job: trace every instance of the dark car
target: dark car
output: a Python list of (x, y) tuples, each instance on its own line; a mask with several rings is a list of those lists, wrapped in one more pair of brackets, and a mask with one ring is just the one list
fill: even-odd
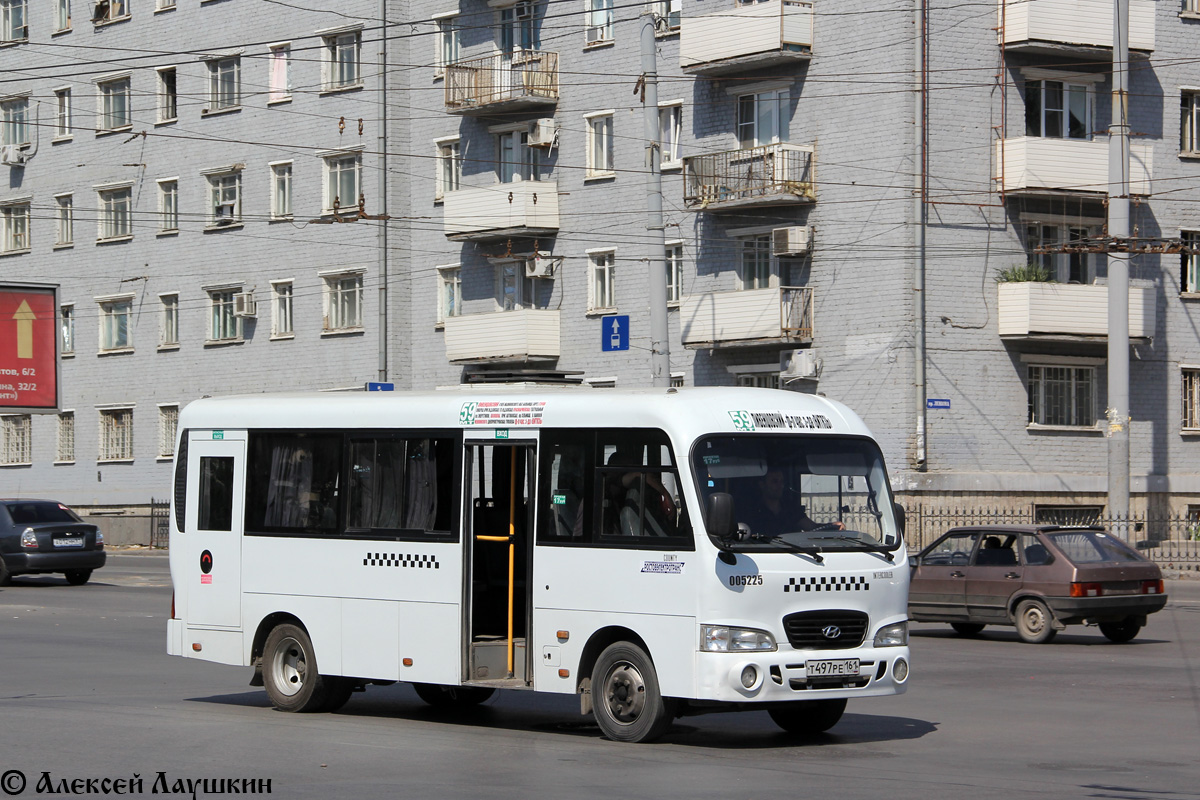
[(1162, 609), (1167, 604), (1160, 567), (1103, 529), (1039, 525), (1035, 526), (977, 526), (953, 528), (913, 560), (908, 613), (915, 621), (946, 622), (963, 635), (977, 634), (988, 625), (1014, 625), (1021, 639), (1031, 643), (1049, 642), (1067, 624), (1094, 623), (1109, 640), (1120, 643), (1131, 641), (1145, 624), (1147, 615)]
[(44, 573), (63, 573), (70, 584), (78, 586), (87, 582), (93, 570), (104, 566), (106, 558), (102, 534), (96, 526), (82, 521), (68, 506), (53, 501), (26, 499), (0, 499), (0, 585), (8, 585), (13, 575)]

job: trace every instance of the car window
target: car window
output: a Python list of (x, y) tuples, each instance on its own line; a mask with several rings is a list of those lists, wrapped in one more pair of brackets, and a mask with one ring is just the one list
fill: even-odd
[(980, 536), (980, 532), (964, 532), (953, 534), (941, 540), (924, 553), (921, 559), (921, 565), (951, 565), (964, 566), (969, 563), (970, 556)]
[(1036, 535), (1026, 534), (1021, 537), (1021, 547), (1025, 564), (1031, 566), (1036, 566), (1048, 564), (1053, 560), (1049, 551)]
[(991, 532), (984, 532), (982, 542), (972, 563), (977, 566), (1012, 566), (1018, 563), (1016, 553), (1013, 546), (1016, 539), (1016, 535)]
[(72, 523), (82, 521), (71, 510), (62, 504), (46, 502), (20, 502), (5, 504), (14, 524), (57, 523)]
[(1074, 563), (1120, 562), (1139, 561), (1145, 560), (1142, 556), (1111, 535), (1098, 531), (1072, 531), (1048, 534), (1049, 540)]

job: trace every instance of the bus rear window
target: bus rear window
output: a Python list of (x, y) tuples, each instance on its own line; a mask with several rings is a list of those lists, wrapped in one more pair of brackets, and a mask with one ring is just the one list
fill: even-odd
[(337, 434), (270, 433), (251, 436), (248, 463), (248, 488), (246, 506), (246, 530), (255, 532), (330, 534), (337, 532), (342, 436)]

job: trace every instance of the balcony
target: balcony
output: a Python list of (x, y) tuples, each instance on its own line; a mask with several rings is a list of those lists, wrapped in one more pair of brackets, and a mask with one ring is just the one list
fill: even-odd
[[(1022, 282), (998, 284), (998, 324), (1000, 337), (1011, 339), (1085, 337), (1105, 341), (1108, 331), (1108, 286), (1098, 285)], [(1147, 340), (1153, 337), (1155, 326), (1155, 290), (1151, 287), (1129, 286), (1129, 334), (1131, 339)]]
[(559, 201), (557, 181), (517, 181), (485, 187), (471, 187), (445, 193), (443, 204), (443, 225), (445, 234), (451, 241), (484, 241), (515, 236), (552, 236), (559, 230)]
[(555, 105), (559, 99), (558, 54), (553, 52), (531, 51), (517, 51), (458, 61), (445, 67), (445, 104), (448, 114), (492, 114)]
[(810, 146), (799, 146), (782, 143), (684, 158), (684, 203), (689, 210), (700, 211), (738, 210), (750, 207), (790, 205), (815, 201), (814, 149)]
[[(1097, 50), (1112, 49), (1113, 7), (1111, 0), (1001, 0), (1001, 18), (1003, 45), (1008, 51), (1064, 55), (1076, 50), (1081, 54), (1094, 54)], [(1129, 21), (1129, 46), (1132, 51), (1154, 51), (1154, 26), (1155, 4), (1152, 0), (1130, 0)]]
[(534, 309), (515, 310), (447, 317), (444, 323), (444, 337), (448, 361), (456, 363), (517, 362), (556, 359), (560, 356), (560, 312), (556, 310)]
[(681, 18), (680, 63), (684, 73), (710, 76), (766, 67), (788, 66), (811, 58), (813, 38), (813, 3), (796, 0), (769, 0), (713, 14)]
[(765, 289), (706, 293), (684, 297), (681, 304), (682, 343), (688, 348), (715, 348), (791, 342), (808, 344), (813, 338), (813, 291), (811, 287), (778, 287)]
[[(1055, 194), (1061, 192), (1080, 192), (1101, 195), (1108, 191), (1108, 140), (1103, 136), (1090, 141), (1082, 140), (1030, 137), (1022, 137), (998, 141), (996, 155), (997, 182), (1006, 193), (1041, 194)], [(1131, 142), (1130, 177), (1130, 192), (1135, 195), (1149, 195), (1152, 169), (1152, 148), (1147, 142)]]

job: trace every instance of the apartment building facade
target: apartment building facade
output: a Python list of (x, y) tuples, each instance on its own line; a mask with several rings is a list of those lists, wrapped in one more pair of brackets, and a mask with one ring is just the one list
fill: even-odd
[[(171, 410), (202, 394), (355, 387), (384, 376), (401, 388), (433, 388), (488, 373), (565, 370), (598, 387), (649, 385), (649, 264), (666, 261), (673, 380), (681, 385), (743, 384), (822, 392), (854, 406), (880, 437), (905, 503), (1104, 510), (1106, 256), (1069, 250), (1104, 233), (1112, 11), (1058, 0), (936, 10), (926, 20), (926, 63), (919, 59), (920, 14), (911, 2), (822, 6), (818, 0), (670, 0), (654, 4), (666, 252), (647, 230), (640, 39), (642, 5), (601, 0), (348, 3), (326, 12), (227, 0), (88, 4), (63, 28), (62, 7), (3, 0), (9, 26), (2, 56), (19, 66), (0, 93), (6, 134), (25, 154), (0, 202), (8, 232), (0, 259), (6, 277), (62, 285), (64, 413), (4, 420), (7, 448), (0, 478), (8, 493), (35, 491), (79, 504), (136, 505), (167, 484)], [(1195, 257), (1152, 253), (1131, 260), (1132, 488), (1137, 512), (1200, 513), (1200, 298)], [(1200, 68), (1189, 61), (1200, 13), (1134, 1), (1131, 16), (1135, 236), (1199, 241)], [(613, 316), (628, 317), (628, 351), (604, 346)], [(1056, 281), (998, 281), (1001, 272), (1034, 264)], [(924, 275), (924, 352), (918, 336), (918, 276)], [(919, 242), (922, 186), (926, 186), (923, 259)], [(120, 432), (132, 423), (132, 451)]]

